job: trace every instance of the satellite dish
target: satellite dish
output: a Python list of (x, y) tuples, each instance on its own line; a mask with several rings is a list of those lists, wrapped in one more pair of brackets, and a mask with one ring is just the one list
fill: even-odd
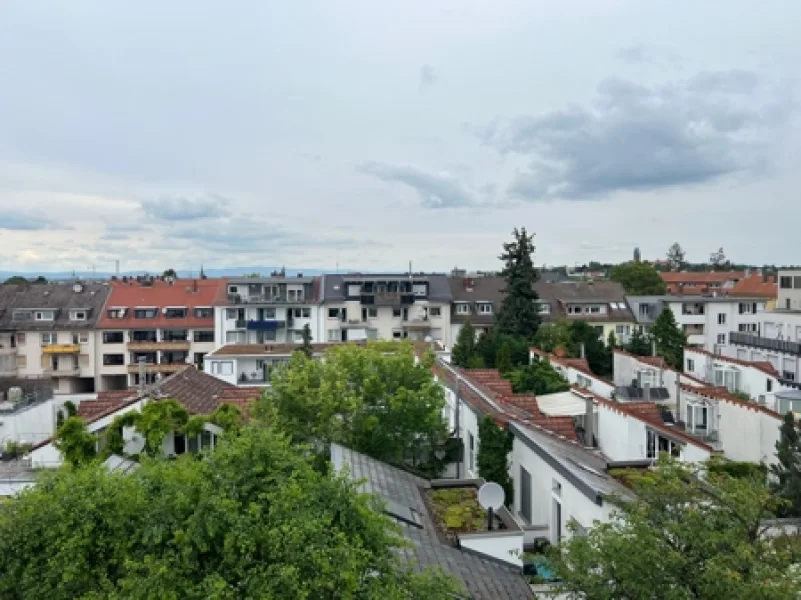
[(478, 491), (478, 501), (481, 506), (488, 510), (497, 510), (504, 506), (505, 497), (505, 493), (502, 487), (498, 484), (494, 482), (487, 482), (480, 487)]
[(73, 290), (75, 293), (79, 293), (82, 291), (83, 287), (80, 283), (75, 283), (73, 286)]

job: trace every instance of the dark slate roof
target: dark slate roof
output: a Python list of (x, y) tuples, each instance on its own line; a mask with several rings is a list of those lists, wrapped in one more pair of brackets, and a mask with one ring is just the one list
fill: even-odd
[[(346, 297), (345, 282), (350, 281), (379, 281), (383, 280), (394, 281), (410, 278), (409, 273), (377, 274), (351, 273), (347, 274), (323, 274), (322, 293), (322, 302), (331, 302), (344, 301)], [(452, 297), (447, 275), (441, 274), (412, 273), (411, 278), (416, 280), (423, 280), (429, 282), (429, 289), (428, 300), (442, 302), (451, 302)]]
[[(454, 303), (468, 302), (470, 306), (470, 315), (457, 314), (455, 304), (451, 310), (451, 322), (456, 323), (463, 323), (469, 319), (473, 325), (490, 325), (494, 323), (494, 316), (499, 311), (504, 295), (502, 291), (506, 288), (505, 278), (498, 276), (483, 276), (477, 277), (463, 276), (453, 277), (448, 278)], [(493, 306), (493, 315), (478, 314), (476, 307), (476, 302), (491, 302)]]
[[(80, 291), (75, 291), (73, 282), (59, 284), (0, 284), (0, 330), (9, 331), (87, 330), (95, 327), (109, 294), (109, 285), (81, 283)], [(21, 309), (41, 309), (56, 310), (55, 320), (51, 321), (38, 321), (32, 320), (12, 321), (14, 311)], [(69, 321), (70, 309), (84, 309), (88, 311), (86, 321)]]
[(340, 469), (347, 465), (350, 477), (355, 481), (364, 480), (362, 485), (365, 492), (377, 494), (384, 500), (390, 500), (412, 508), (420, 514), (423, 525), (422, 529), (400, 523), (403, 534), (413, 546), (403, 553), (414, 559), (418, 569), (438, 567), (455, 577), (469, 593), (469, 597), (475, 600), (517, 600), (532, 598), (532, 592), (521, 573), (521, 569), (492, 560), (485, 559), (475, 554), (465, 552), (440, 542), (419, 489), (430, 487), (428, 481), (357, 452), (332, 443), (331, 456), (335, 468)]
[[(634, 322), (635, 318), (628, 305), (622, 285), (616, 282), (608, 281), (578, 281), (554, 283), (537, 282), (534, 287), (542, 301), (550, 305), (550, 318), (559, 317), (565, 317), (592, 322)], [(590, 303), (605, 304), (608, 312), (602, 315), (566, 315), (566, 305), (572, 303)], [(620, 303), (625, 307), (622, 309), (613, 309), (609, 302)]]

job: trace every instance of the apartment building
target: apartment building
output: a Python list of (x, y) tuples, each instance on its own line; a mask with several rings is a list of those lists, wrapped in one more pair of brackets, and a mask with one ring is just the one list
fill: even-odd
[(322, 285), (322, 305), (326, 342), (360, 341), (367, 339), (397, 339), (424, 340), (429, 337), (442, 343), (446, 346), (450, 346), (450, 308), (452, 296), (447, 276), (439, 274), (403, 273), (399, 274), (348, 274), (324, 275)]
[(687, 336), (688, 345), (702, 348), (710, 352), (717, 353), (727, 344), (730, 333), (752, 334), (759, 329), (759, 313), (765, 310), (771, 300), (763, 296), (695, 295), (667, 295), (663, 296), (626, 296), (627, 300), (639, 325), (647, 329), (652, 326), (663, 309), (671, 310), (679, 327)]
[(450, 318), (451, 322), (450, 340), (457, 340), (459, 332), (464, 323), (469, 321), (476, 331), (477, 335), (488, 332), (494, 323), (495, 317), (501, 306), (505, 284), (504, 278), (497, 276), (470, 275), (463, 273), (452, 273), (449, 282), (452, 299)]
[(720, 293), (725, 293), (733, 288), (742, 279), (746, 276), (746, 272), (730, 271), (713, 271), (691, 272), (683, 271), (677, 272), (668, 271), (659, 273), (666, 286), (669, 294), (678, 295), (698, 295), (716, 291)]
[(0, 285), (0, 377), (51, 378), (55, 394), (95, 392), (98, 372), (96, 357), (96, 339), (94, 331), (109, 293), (109, 286), (103, 284), (72, 282), (73, 283)]
[(773, 310), (765, 310), (756, 315), (755, 325), (747, 330), (731, 328), (729, 335), (729, 345), (721, 349), (721, 354), (742, 360), (769, 362), (779, 374), (781, 379), (787, 382), (801, 382), (801, 270), (781, 270), (778, 274), (778, 297)]
[(204, 355), (215, 349), (214, 305), (225, 297), (227, 280), (221, 279), (185, 279), (145, 277), (111, 281), (108, 299), (97, 324), (96, 362), (99, 375), (99, 391), (126, 389), (140, 384), (140, 369), (144, 369), (145, 384), (154, 383), (165, 376), (182, 370), (189, 364), (197, 365), (202, 371)]
[(299, 275), (290, 277), (275, 273), (269, 277), (230, 278), (226, 285), (226, 293), (215, 305), (215, 334), (218, 344), (246, 344), (301, 343), (304, 326), (309, 325), (314, 342), (322, 339), (324, 330), (319, 303), (321, 278)]
[(613, 332), (618, 343), (627, 343), (636, 323), (635, 319), (627, 303), (624, 289), (619, 283), (608, 281), (582, 281), (578, 282), (561, 282), (557, 283), (537, 282), (534, 287), (539, 297), (540, 313), (544, 323), (560, 318), (586, 321), (598, 331), (599, 337), (606, 341)]

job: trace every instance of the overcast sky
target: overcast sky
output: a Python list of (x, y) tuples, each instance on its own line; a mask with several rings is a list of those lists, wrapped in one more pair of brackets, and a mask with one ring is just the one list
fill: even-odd
[(515, 226), (536, 233), (537, 264), (625, 260), (637, 245), (645, 258), (661, 258), (674, 240), (685, 246), (688, 260), (704, 260), (721, 245), (731, 260), (758, 263), (801, 263), (797, 233), (801, 219), (801, 69), (801, 3), (796, 0), (562, 0), (458, 0), (134, 1), (0, 1), (0, 270), (112, 269), (118, 259), (123, 270), (248, 265), (402, 270), (412, 261), (416, 269), (495, 268), (501, 246)]

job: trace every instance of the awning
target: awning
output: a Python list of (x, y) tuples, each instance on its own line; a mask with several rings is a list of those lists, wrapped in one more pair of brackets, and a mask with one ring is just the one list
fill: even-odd
[(541, 412), (547, 416), (577, 416), (586, 414), (586, 399), (571, 391), (570, 391), (537, 396), (537, 403)]

